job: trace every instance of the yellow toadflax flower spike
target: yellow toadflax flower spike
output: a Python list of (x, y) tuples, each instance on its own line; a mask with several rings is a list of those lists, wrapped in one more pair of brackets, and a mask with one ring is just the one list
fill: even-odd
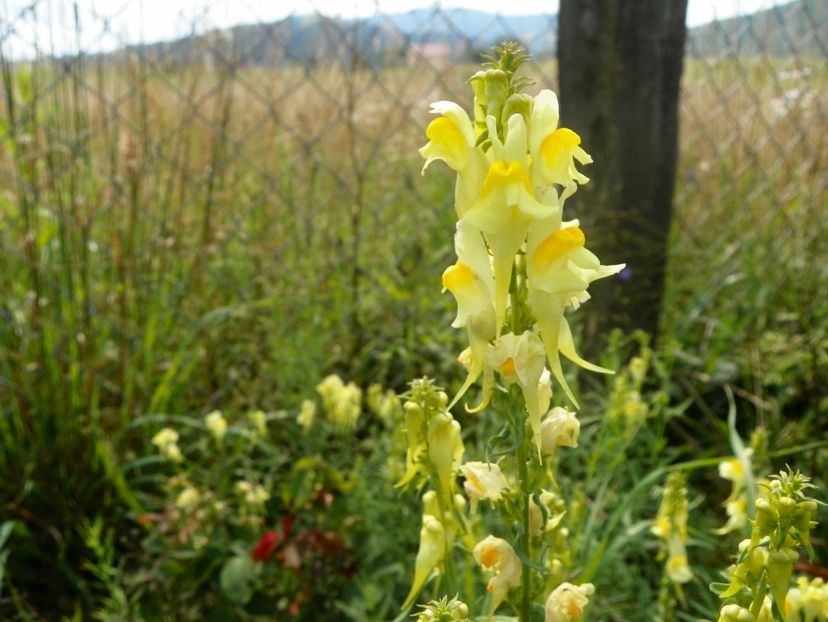
[(493, 258), (495, 293), (495, 307), (498, 336), (506, 315), (506, 306), (514, 260), (533, 222), (560, 213), (557, 204), (551, 205), (542, 204), (535, 198), (527, 167), (526, 127), (522, 116), (514, 113), (508, 121), (506, 139), (502, 144), (498, 136), (494, 117), (487, 117), (492, 144), (492, 162), (482, 186), (479, 198), (462, 217), (482, 232), (491, 250)]

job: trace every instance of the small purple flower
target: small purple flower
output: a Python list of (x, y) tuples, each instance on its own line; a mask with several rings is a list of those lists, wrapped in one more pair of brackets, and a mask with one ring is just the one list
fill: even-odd
[(618, 273), (618, 277), (623, 281), (629, 281), (632, 275), (632, 269), (628, 266), (624, 268)]

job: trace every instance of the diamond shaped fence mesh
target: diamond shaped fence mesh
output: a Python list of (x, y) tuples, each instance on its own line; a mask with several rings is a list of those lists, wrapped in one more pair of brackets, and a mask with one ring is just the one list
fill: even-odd
[[(430, 8), (395, 14), (393, 3), (374, 2), (370, 13), (333, 18), (312, 2), (295, 2), (290, 13), (263, 16), (252, 3), (204, 3), (163, 26), (153, 14), (136, 14), (136, 4), (40, 2), (3, 4), (0, 26), (3, 90), (0, 118), (0, 268), (3, 386), (19, 394), (45, 382), (78, 400), (68, 407), (118, 410), (124, 415), (234, 397), (254, 405), (301, 388), (333, 365), (354, 374), (381, 375), (392, 385), (451, 362), (439, 346), (455, 338), (447, 332), (435, 342), (421, 338), (450, 315), (449, 301), (439, 297), (439, 274), (451, 258), (452, 192), (447, 176), (434, 173), (421, 182), (419, 157), (430, 102), (446, 98), (468, 103), (467, 79), (482, 52), (501, 39), (521, 40), (535, 57), (528, 69), (538, 88), (556, 85), (556, 18), (550, 14), (518, 17), (458, 9)], [(828, 90), (828, 5), (817, 0), (798, 0), (786, 4), (767, 2), (754, 14), (696, 26), (689, 33), (682, 93), (681, 153), (665, 323), (669, 331), (713, 334), (722, 313), (744, 316), (751, 339), (778, 321), (812, 322), (826, 278), (826, 94)], [(752, 295), (733, 297), (733, 285), (750, 281)], [(726, 350), (734, 345), (724, 336), (704, 347)], [(270, 377), (266, 386), (249, 380)]]

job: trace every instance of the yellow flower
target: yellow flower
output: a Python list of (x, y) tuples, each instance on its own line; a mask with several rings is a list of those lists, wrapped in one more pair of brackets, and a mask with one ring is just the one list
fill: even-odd
[(241, 496), (246, 504), (255, 508), (262, 509), (264, 505), (270, 498), (270, 493), (261, 485), (254, 485), (247, 481), (241, 480), (236, 483), (235, 488), (236, 492)]
[(466, 327), (469, 341), (469, 361), (467, 379), (449, 406), (450, 409), (477, 379), (483, 370), (485, 354), (490, 340), (494, 337), (496, 330), (493, 300), (494, 286), (490, 259), (485, 243), (479, 232), (466, 221), (462, 220), (457, 223), (457, 230), (455, 236), (455, 247), (458, 259), (454, 265), (446, 269), (442, 278), (444, 288), (451, 292), (457, 301), (458, 311), (452, 327)]
[(459, 172), (465, 168), (470, 154), (474, 147), (475, 137), (471, 121), (464, 109), (454, 102), (446, 101), (438, 101), (431, 104), (430, 113), (442, 115), (431, 121), (426, 130), (426, 135), (430, 141), (418, 151), (426, 160), (423, 169), (423, 173), (434, 160), (442, 160), (454, 171)]
[(556, 407), (551, 409), (541, 424), (541, 450), (543, 454), (550, 454), (557, 446), (574, 448), (578, 446), (578, 439), (580, 431), (580, 423), (574, 413), (562, 407)]
[(178, 432), (168, 427), (165, 427), (153, 436), (151, 442), (160, 448), (172, 444), (176, 444), (179, 438)]
[(208, 430), (213, 436), (218, 443), (222, 442), (227, 430), (227, 423), (220, 411), (216, 410), (206, 415), (205, 424)]
[(494, 117), (488, 117), (487, 121), (492, 142), (491, 155), (493, 159), (481, 189), (479, 198), (463, 216), (483, 234), (491, 250), (493, 258), (495, 293), (495, 306), (498, 335), (506, 313), (506, 305), (514, 259), (534, 221), (559, 214), (558, 204), (544, 205), (535, 198), (527, 167), (526, 126), (521, 114), (513, 114), (507, 123), (505, 143), (498, 138)]
[(297, 417), (297, 422), (303, 430), (307, 433), (313, 425), (316, 414), (316, 403), (312, 400), (306, 399), (301, 403), (300, 411)]
[(688, 508), (687, 491), (685, 484), (686, 480), (683, 474), (677, 472), (669, 475), (662, 495), (662, 500), (654, 523), (650, 531), (663, 540), (666, 546), (667, 561), (666, 566), (667, 575), (674, 583), (684, 583), (690, 581), (693, 575), (688, 563), (688, 559), (686, 551)]
[(828, 586), (822, 578), (815, 578), (809, 581), (806, 577), (798, 577), (796, 586), (788, 591), (785, 602), (785, 613), (787, 622), (828, 622)]
[(183, 462), (183, 456), (177, 444), (166, 445), (162, 450), (162, 454), (168, 459), (174, 462)]
[(445, 555), (446, 543), (444, 527), (434, 515), (424, 514), (420, 534), (420, 541), (415, 563), (415, 575), (411, 589), (401, 609), (408, 609), (421, 590), (431, 573), (442, 561)]
[(165, 427), (153, 436), (151, 442), (158, 447), (160, 454), (167, 459), (176, 462), (181, 462), (183, 457), (177, 443), (179, 436), (177, 432), (171, 428)]
[[(741, 458), (732, 458), (720, 462), (718, 468), (719, 476), (724, 479), (731, 481), (734, 488), (740, 490), (746, 485), (747, 479), (745, 469)], [(744, 453), (744, 459), (749, 462), (753, 450), (748, 449)]]
[[(543, 392), (541, 388), (541, 379), (544, 369), (544, 346), (537, 334), (530, 331), (526, 331), (519, 336), (509, 333), (502, 335), (495, 345), (487, 353), (487, 363), (490, 368), (497, 370), (506, 382), (518, 382), (524, 398), (535, 443), (539, 453), (541, 449), (541, 413)], [(484, 400), (488, 400), (489, 396), (484, 394)]]
[(623, 269), (624, 264), (607, 266), (601, 265), (597, 257), (585, 248), (585, 237), (578, 225), (578, 220), (562, 223), (559, 217), (552, 217), (536, 224), (529, 233), (527, 244), (528, 302), (540, 329), (552, 373), (576, 408), (577, 403), (563, 376), (559, 353), (585, 369), (602, 373), (612, 372), (582, 359), (576, 352), (570, 329), (564, 313), (567, 306), (577, 307), (590, 298), (586, 290), (592, 281), (612, 275)]
[(594, 585), (590, 583), (585, 583), (577, 586), (570, 583), (564, 582), (554, 589), (547, 599), (545, 606), (545, 622), (570, 622), (580, 620), (589, 601), (588, 597), (594, 593)]
[(355, 428), (361, 411), (361, 404), (362, 392), (352, 381), (345, 385), (339, 376), (329, 374), (316, 388), (321, 397), (330, 421), (336, 427), (348, 430)]
[(743, 495), (734, 499), (725, 502), (725, 508), (728, 518), (726, 524), (720, 529), (716, 530), (716, 533), (721, 534), (729, 533), (742, 528), (748, 524), (748, 517), (746, 512), (747, 508), (747, 500)]
[(187, 511), (194, 509), (199, 503), (201, 499), (200, 493), (193, 486), (187, 486), (177, 495), (175, 503), (179, 509)]
[(506, 480), (501, 471), (499, 465), (493, 463), (469, 462), (462, 465), (460, 469), (466, 479), (464, 487), (469, 497), (474, 501), (478, 501), (482, 499), (488, 499), (492, 501), (498, 501), (501, 497), (502, 493), (508, 486)]
[(549, 90), (542, 90), (535, 98), (530, 125), (529, 147), (532, 160), (533, 177), (539, 185), (556, 184), (564, 187), (560, 197), (561, 203), (574, 193), (578, 184), (585, 184), (590, 180), (575, 168), (575, 159), (582, 164), (592, 163), (592, 159), (580, 145), (580, 137), (570, 129), (557, 127), (558, 121), (558, 103), (556, 94)]
[(496, 573), (488, 582), (487, 589), (492, 595), (492, 602), (491, 613), (495, 612), (498, 606), (502, 603), (510, 589), (520, 584), (522, 571), (521, 562), (510, 545), (504, 540), (490, 535), (476, 545), (473, 551), (474, 560), (485, 570), (492, 571)]
[(685, 544), (683, 539), (673, 534), (668, 540), (668, 558), (666, 566), (667, 573), (670, 580), (676, 583), (684, 583), (688, 582), (692, 579), (693, 575), (688, 563)]
[(488, 162), (482, 149), (475, 147), (475, 133), (467, 114), (460, 106), (453, 102), (440, 101), (432, 103), (431, 112), (442, 115), (430, 123), (426, 131), (429, 142), (418, 151), (426, 160), (422, 170), (424, 172), (433, 161), (442, 160), (458, 174), (455, 189), (455, 208), (460, 219), (477, 198), (488, 166)]
[(745, 449), (742, 459), (737, 457), (725, 460), (719, 463), (718, 470), (720, 477), (732, 482), (732, 490), (724, 504), (728, 519), (725, 525), (715, 532), (719, 534), (725, 534), (742, 528), (747, 525), (748, 519), (746, 512), (747, 506), (747, 499), (744, 493), (748, 480), (745, 465), (750, 467), (751, 449)]

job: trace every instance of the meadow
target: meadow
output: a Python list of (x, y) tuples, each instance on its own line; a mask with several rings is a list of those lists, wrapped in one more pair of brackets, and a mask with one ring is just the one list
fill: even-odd
[[(12, 620), (386, 620), (395, 618), (410, 586), (420, 521), (417, 493), (393, 488), (406, 468), (401, 399), (413, 379), (428, 375), (451, 394), (465, 377), (457, 359), (464, 333), (451, 328), (454, 300), (441, 290), (440, 275), (453, 260), (453, 181), (443, 169), (419, 176), (429, 102), (448, 98), (468, 105), (470, 65), (375, 70), (342, 66), (281, 68), (177, 66), (135, 56), (113, 64), (83, 57), (28, 65), (3, 61), (0, 137), (0, 618)], [(680, 156), (667, 290), (659, 336), (611, 334), (601, 362), (617, 375), (569, 377), (582, 401), (580, 451), (561, 458), (569, 575), (596, 583), (591, 620), (715, 620), (719, 598), (708, 589), (733, 558), (741, 530), (719, 535), (730, 485), (716, 473), (719, 463), (751, 444), (756, 477), (790, 466), (810, 475), (823, 502), (828, 474), (828, 300), (828, 172), (825, 132), (828, 68), (821, 59), (687, 59), (683, 81)], [(668, 473), (686, 473), (690, 509), (688, 556), (695, 579), (676, 588), (665, 578), (662, 546), (651, 530)], [(494, 411), (459, 413), (467, 454), (483, 459), (501, 427)], [(316, 387), (332, 373), (360, 388), (356, 419), (343, 426)], [(265, 529), (278, 536), (280, 563), (254, 568), (248, 557)], [(825, 573), (827, 521), (822, 509), (810, 567)], [(528, 67), (538, 86), (555, 88), (556, 64), (546, 60)], [(173, 428), (185, 460), (166, 459), (158, 431)], [(462, 585), (482, 599), (486, 592), (466, 567)], [(307, 400), (319, 401), (314, 423), (297, 419)], [(204, 417), (215, 410), (229, 427), (218, 435)]]

